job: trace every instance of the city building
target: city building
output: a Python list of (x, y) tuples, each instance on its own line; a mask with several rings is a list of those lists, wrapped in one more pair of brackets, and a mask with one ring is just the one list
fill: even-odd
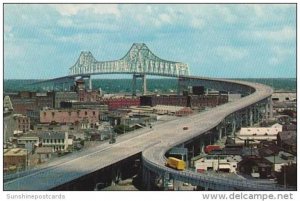
[(52, 154), (53, 152), (52, 147), (37, 147), (35, 151), (35, 152), (38, 156), (38, 163), (42, 163), (46, 162), (51, 159)]
[(21, 148), (25, 148), (29, 145), (31, 145), (31, 148), (35, 147), (33, 146), (38, 146), (39, 142), (39, 138), (36, 134), (32, 133), (28, 133), (30, 134), (24, 134), (18, 137), (16, 137), (17, 145), (17, 146)]
[(78, 125), (70, 123), (62, 124), (63, 125), (59, 124), (44, 123), (42, 124), (36, 124), (34, 127), (34, 129), (36, 132), (41, 131), (70, 131), (74, 130), (77, 131), (81, 128), (79, 124)]
[(292, 101), (296, 101), (297, 97), (297, 94), (294, 92), (274, 92), (272, 95), (272, 101), (275, 102), (279, 102)]
[(285, 165), (288, 165), (292, 163), (296, 163), (296, 159), (295, 156), (289, 153), (281, 151), (279, 154), (273, 156), (263, 157), (267, 160), (273, 164), (273, 170), (277, 172), (280, 172), (282, 167)]
[(283, 131), (297, 131), (297, 125), (293, 124), (289, 124), (287, 125), (283, 125)]
[(282, 125), (278, 124), (274, 124), (273, 126), (269, 127), (242, 127), (235, 137), (235, 144), (244, 144), (247, 139), (250, 143), (251, 144), (257, 145), (258, 144), (262, 141), (276, 141), (277, 139), (277, 134), (282, 131)]
[(127, 108), (131, 106), (139, 106), (140, 104), (140, 100), (139, 98), (123, 97), (118, 98), (116, 97), (111, 97), (113, 98), (102, 99), (101, 98), (100, 103), (104, 105), (108, 105), (108, 109), (111, 110), (116, 110), (122, 108)]
[(228, 97), (229, 96), (225, 95), (215, 94), (217, 95), (191, 95), (187, 96), (175, 95), (153, 95), (141, 96), (140, 98), (141, 102), (141, 106), (149, 106), (153, 107), (157, 105), (164, 105), (177, 106), (188, 107), (197, 108), (214, 107), (221, 104), (228, 102)]
[(271, 175), (273, 164), (268, 160), (262, 157), (254, 156), (250, 156), (243, 158), (243, 160), (238, 163), (238, 171), (245, 174), (250, 175), (255, 178), (259, 178), (264, 179), (271, 177)]
[(9, 96), (5, 96), (3, 101), (3, 105), (4, 111), (13, 111), (14, 110), (13, 107), (12, 103)]
[(87, 102), (71, 101), (67, 102), (63, 101), (62, 103), (61, 101), (61, 108), (65, 108), (82, 109), (97, 109), (101, 112), (100, 113), (108, 112), (108, 105), (105, 105), (98, 102)]
[(13, 98), (11, 99), (14, 110), (15, 113), (20, 114), (26, 115), (27, 114), (27, 110), (33, 110), (37, 109), (36, 102), (35, 98), (26, 98), (16, 97), (18, 98)]
[(13, 138), (14, 131), (16, 128), (16, 123), (12, 113), (11, 113), (7, 114), (7, 115), (3, 117), (3, 130), (4, 142), (10, 141), (9, 140), (12, 136)]
[(273, 112), (276, 114), (286, 114), (288, 112), (290, 117), (293, 118), (295, 118), (297, 114), (296, 113), (297, 106), (297, 102), (276, 102), (274, 103), (273, 104)]
[(202, 156), (198, 158), (200, 159), (194, 160), (194, 165), (196, 173), (197, 172), (213, 171), (229, 172), (231, 173), (236, 172), (238, 161), (239, 163), (242, 159), (241, 156), (227, 155), (205, 155), (207, 156)]
[(187, 101), (188, 101), (187, 104), (188, 107), (197, 108), (215, 107), (218, 105), (220, 105), (228, 102), (228, 95), (223, 95), (217, 94), (215, 95), (201, 95), (199, 96), (193, 95), (186, 97), (188, 98)]
[(27, 111), (38, 111), (44, 107), (53, 107), (54, 103), (53, 101), (54, 93), (52, 92), (39, 93), (26, 91), (22, 91), (17, 94), (11, 96), (11, 100), (15, 113), (17, 113), (25, 115), (27, 114)]
[[(134, 114), (153, 114), (154, 112), (154, 108), (150, 106), (131, 106), (131, 107), (124, 109), (121, 110), (127, 110), (129, 114), (129, 112), (130, 112)], [(120, 109), (119, 110), (120, 112)]]
[(62, 92), (55, 92), (54, 99), (54, 107), (56, 108), (60, 108), (60, 103), (64, 101), (76, 101), (78, 100), (78, 96), (77, 92), (69, 91), (64, 91)]
[(26, 149), (16, 148), (11, 148), (9, 149), (4, 149), (3, 157), (4, 163), (4, 172), (17, 171), (26, 169), (28, 162), (28, 153)]
[(143, 125), (145, 126), (151, 124), (151, 122), (153, 122), (157, 121), (157, 116), (154, 114), (128, 114), (130, 115), (124, 116), (121, 119), (121, 124), (126, 125), (130, 127), (131, 127), (137, 124)]
[(186, 107), (175, 106), (167, 105), (157, 105), (153, 107), (154, 113), (156, 113), (162, 115), (166, 114), (168, 115), (185, 116), (192, 114), (193, 112), (190, 108)]
[(42, 143), (42, 147), (50, 147), (52, 148), (52, 152), (58, 152), (56, 151), (65, 152), (68, 150), (69, 143), (68, 136), (68, 132), (56, 131), (44, 131), (39, 133), (39, 137), (40, 137)]
[(187, 96), (173, 95), (147, 95), (145, 96), (140, 96), (140, 102), (141, 106), (149, 106), (153, 107), (157, 105), (162, 105), (179, 106), (186, 107), (188, 104)]
[(94, 128), (96, 125), (96, 123), (99, 123), (100, 115), (99, 110), (95, 109), (77, 109), (79, 110), (73, 109), (64, 109), (60, 110), (54, 109), (47, 109), (40, 111), (40, 122), (43, 123), (51, 123), (66, 124), (68, 123), (79, 124), (84, 128)]
[(79, 90), (78, 93), (78, 97), (80, 102), (96, 102), (100, 100), (101, 98), (101, 96), (100, 91), (98, 91), (92, 90), (94, 91), (88, 90)]
[(281, 147), (279, 147), (276, 143), (276, 141), (263, 141), (258, 145), (258, 149), (257, 147), (260, 156), (264, 157), (275, 156), (273, 155), (278, 155), (280, 151), (282, 151)]
[(13, 116), (15, 123), (15, 131), (19, 131), (25, 133), (29, 131), (30, 129), (30, 118), (25, 115), (19, 114), (14, 114)]
[(33, 126), (37, 124), (38, 122), (39, 124), (40, 116), (40, 109), (36, 109), (32, 110), (33, 109), (27, 109), (26, 112), (26, 116), (28, 116), (29, 117), (31, 122), (31, 126)]
[(45, 108), (43, 107), (53, 108), (54, 106), (54, 92), (45, 92), (43, 93), (36, 93), (35, 95), (36, 101), (36, 105), (38, 109)]
[(290, 153), (296, 154), (297, 152), (297, 135), (296, 131), (281, 131), (283, 132), (279, 132), (277, 136), (277, 142), (278, 146), (282, 148), (284, 150)]

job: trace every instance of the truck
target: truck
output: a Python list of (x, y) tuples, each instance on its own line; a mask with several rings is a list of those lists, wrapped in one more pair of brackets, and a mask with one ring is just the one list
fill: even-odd
[(167, 159), (166, 166), (167, 166), (177, 170), (185, 170), (186, 166), (186, 165), (185, 161), (178, 159), (174, 157), (170, 157)]
[(222, 150), (220, 146), (218, 145), (208, 145), (204, 148), (204, 152), (207, 154), (208, 154), (212, 151), (217, 150)]

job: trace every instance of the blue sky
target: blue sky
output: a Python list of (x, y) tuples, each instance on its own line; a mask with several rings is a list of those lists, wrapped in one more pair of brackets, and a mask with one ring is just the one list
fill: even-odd
[(94, 5), (84, 4), (77, 5), (71, 4), (39, 4), (5, 4), (4, 9), (4, 79), (21, 79), (52, 78), (67, 75), (69, 69), (76, 61), (82, 50), (88, 50), (92, 52), (95, 58), (99, 61), (117, 59), (123, 57), (134, 42), (143, 42), (159, 57), (168, 60), (180, 61), (189, 65), (191, 74), (212, 77), (241, 78), (296, 77), (296, 5), (272, 5), (252, 4), (224, 5), (209, 4), (187, 5), (149, 4), (134, 5), (118, 4), (98, 4)]

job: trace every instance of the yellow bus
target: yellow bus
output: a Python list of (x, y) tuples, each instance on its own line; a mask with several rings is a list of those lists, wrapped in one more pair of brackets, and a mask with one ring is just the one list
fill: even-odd
[(170, 167), (177, 170), (185, 170), (186, 166), (186, 163), (182, 160), (178, 159), (174, 157), (169, 157), (167, 161), (166, 166)]

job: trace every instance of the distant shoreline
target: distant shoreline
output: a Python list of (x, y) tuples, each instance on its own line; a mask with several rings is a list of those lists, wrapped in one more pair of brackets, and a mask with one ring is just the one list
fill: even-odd
[[(132, 87), (131, 79), (127, 78), (113, 79), (108, 79), (96, 78), (92, 80), (93, 89), (97, 89), (101, 88), (101, 90), (107, 93), (123, 93), (130, 92)], [(233, 80), (239, 80), (244, 81), (255, 82), (267, 85), (272, 87), (275, 92), (292, 92), (292, 93), (296, 92), (297, 86), (297, 82), (296, 78), (234, 78), (236, 79), (231, 78)], [(162, 93), (176, 91), (177, 87), (177, 80), (173, 78), (147, 78), (147, 85), (148, 91)], [(4, 82), (4, 92), (33, 91), (43, 91), (30, 85), (34, 82), (40, 81), (43, 79), (5, 79)], [(137, 80), (138, 86), (142, 85), (141, 84), (141, 80)], [(221, 78), (224, 79), (230, 79), (230, 78)]]

